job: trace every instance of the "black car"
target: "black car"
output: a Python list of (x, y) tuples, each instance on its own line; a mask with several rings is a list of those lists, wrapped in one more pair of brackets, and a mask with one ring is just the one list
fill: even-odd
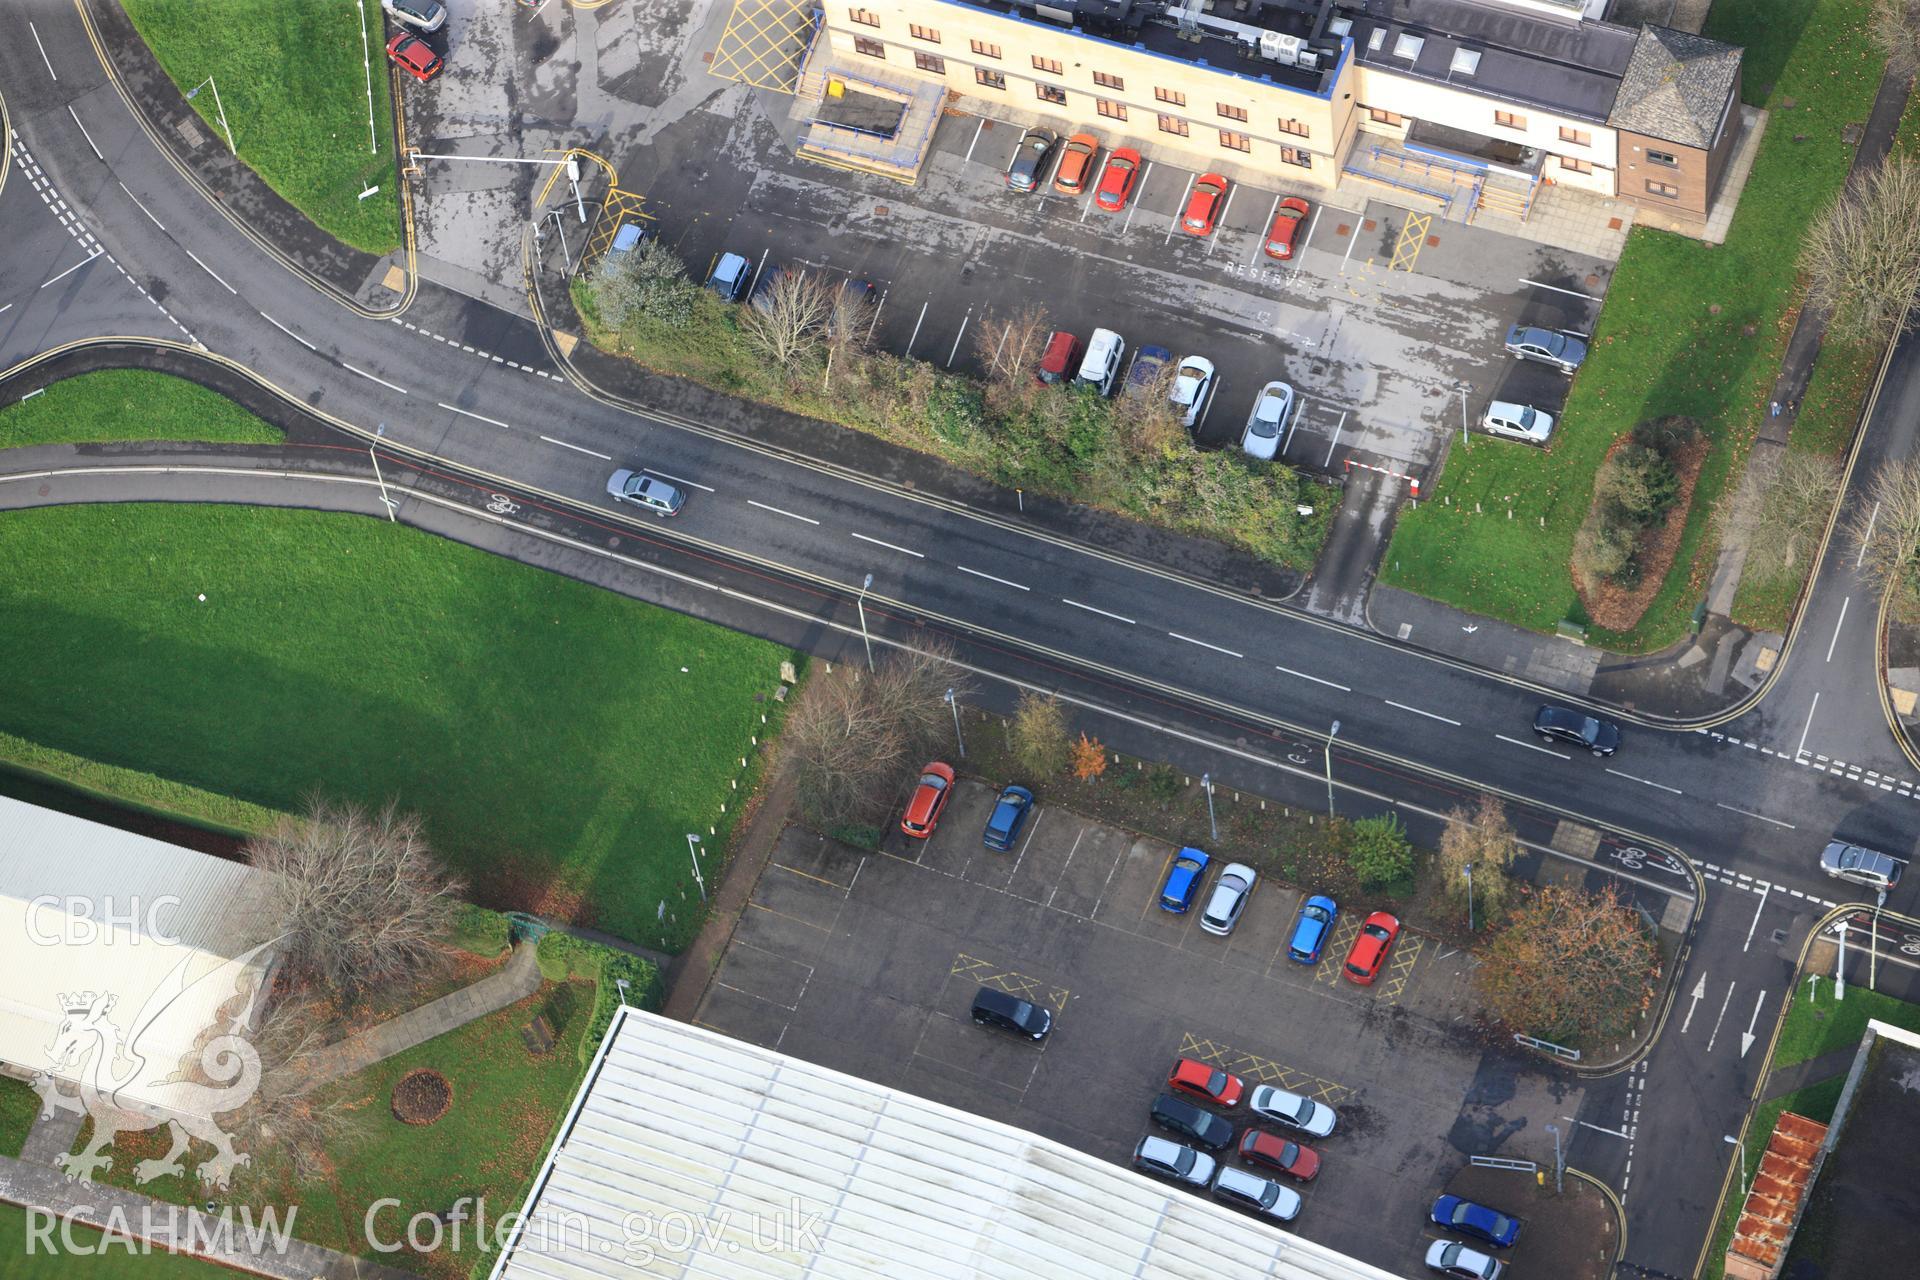
[(1031, 192), (1037, 189), (1047, 165), (1060, 141), (1059, 134), (1047, 129), (1037, 127), (1028, 130), (1021, 140), (1020, 147), (1006, 175), (1007, 186), (1016, 191)]
[(1594, 756), (1605, 757), (1613, 755), (1620, 744), (1621, 732), (1617, 724), (1595, 718), (1573, 709), (1547, 704), (1539, 708), (1533, 724), (1534, 732), (1545, 741), (1567, 743), (1591, 752)]
[(1156, 1126), (1192, 1141), (1208, 1150), (1218, 1150), (1232, 1143), (1234, 1130), (1231, 1124), (1219, 1116), (1171, 1094), (1160, 1094), (1152, 1105), (1150, 1117)]

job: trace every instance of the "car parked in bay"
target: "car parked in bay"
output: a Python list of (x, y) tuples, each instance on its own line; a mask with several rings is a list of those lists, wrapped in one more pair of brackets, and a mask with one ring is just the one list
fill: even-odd
[(1430, 1211), (1430, 1221), (1437, 1227), (1470, 1236), (1496, 1248), (1505, 1248), (1513, 1245), (1520, 1234), (1520, 1223), (1509, 1215), (1461, 1197), (1443, 1194), (1436, 1199)]
[(1058, 330), (1050, 333), (1039, 364), (1035, 372), (1035, 381), (1047, 385), (1062, 385), (1077, 377), (1084, 352), (1084, 346), (1076, 335), (1068, 331)]
[(912, 838), (925, 839), (932, 836), (951, 796), (955, 783), (955, 770), (943, 762), (933, 761), (924, 766), (901, 821), (902, 833)]
[(1515, 325), (1508, 330), (1505, 342), (1506, 351), (1525, 360), (1551, 365), (1568, 374), (1574, 373), (1584, 361), (1588, 350), (1585, 339), (1572, 333), (1531, 326)]
[(1159, 1094), (1150, 1108), (1150, 1120), (1157, 1126), (1210, 1151), (1215, 1151), (1232, 1144), (1234, 1132), (1232, 1124), (1220, 1116), (1173, 1094)]
[(1482, 428), (1490, 434), (1542, 446), (1547, 445), (1555, 424), (1553, 415), (1529, 405), (1505, 401), (1495, 400), (1490, 402), (1480, 421)]
[(1212, 233), (1225, 203), (1229, 186), (1228, 178), (1215, 173), (1206, 173), (1196, 179), (1189, 194), (1181, 225), (1188, 234), (1198, 237), (1204, 237)]
[(1006, 173), (1006, 182), (1009, 188), (1017, 192), (1030, 193), (1039, 188), (1042, 178), (1060, 140), (1060, 135), (1054, 131), (1043, 127), (1035, 127), (1027, 130)]
[(1332, 1134), (1337, 1124), (1337, 1112), (1327, 1104), (1273, 1086), (1261, 1085), (1253, 1089), (1248, 1105), (1251, 1113), (1265, 1120), (1313, 1137), (1324, 1138)]
[(983, 835), (983, 842), (986, 848), (1001, 851), (1010, 851), (1016, 842), (1034, 804), (1034, 794), (1025, 787), (1009, 784), (1002, 791), (987, 821)]
[(1400, 921), (1390, 913), (1377, 911), (1367, 916), (1350, 947), (1343, 969), (1348, 980), (1360, 985), (1371, 985), (1375, 980), (1400, 929)]
[(1212, 1191), (1215, 1198), (1230, 1205), (1282, 1223), (1293, 1222), (1298, 1216), (1302, 1203), (1299, 1193), (1276, 1182), (1231, 1166), (1222, 1166), (1213, 1181)]
[(1300, 907), (1288, 946), (1289, 957), (1298, 963), (1313, 965), (1318, 963), (1321, 953), (1337, 919), (1338, 909), (1335, 899), (1322, 895), (1313, 895), (1305, 900)]
[(444, 59), (420, 36), (409, 31), (402, 31), (391, 38), (386, 47), (390, 61), (421, 83), (428, 83), (444, 68)]
[(1278, 455), (1282, 433), (1293, 410), (1294, 394), (1292, 386), (1276, 379), (1265, 384), (1256, 400), (1241, 439), (1242, 451), (1252, 457), (1263, 460), (1272, 460)]
[(1309, 202), (1297, 197), (1285, 197), (1277, 207), (1263, 247), (1268, 256), (1284, 261), (1289, 260), (1294, 256), (1301, 228), (1311, 213)]
[(1284, 1174), (1299, 1181), (1308, 1181), (1317, 1176), (1320, 1168), (1320, 1158), (1317, 1152), (1302, 1144), (1264, 1129), (1250, 1128), (1243, 1133), (1237, 1149), (1243, 1159)]
[(1089, 133), (1082, 132), (1072, 135), (1065, 144), (1053, 181), (1054, 189), (1063, 194), (1075, 196), (1083, 194), (1093, 176), (1099, 148), (1099, 138)]
[(1241, 1078), (1211, 1065), (1192, 1058), (1178, 1058), (1168, 1075), (1168, 1088), (1181, 1094), (1227, 1108), (1235, 1107), (1243, 1096), (1244, 1082)]
[(1187, 913), (1197, 896), (1210, 859), (1206, 853), (1194, 847), (1184, 847), (1169, 862), (1160, 896), (1160, 904), (1163, 910), (1178, 914)]
[(1172, 352), (1165, 347), (1153, 344), (1141, 344), (1136, 348), (1134, 357), (1128, 369), (1124, 394), (1134, 398), (1150, 394), (1156, 385), (1172, 366), (1173, 360)]
[(1181, 360), (1176, 370), (1169, 396), (1170, 403), (1181, 415), (1182, 427), (1192, 430), (1205, 406), (1207, 396), (1214, 386), (1216, 370), (1212, 362), (1201, 356), (1189, 356)]
[(1110, 153), (1102, 169), (1094, 200), (1098, 207), (1109, 212), (1122, 212), (1131, 197), (1141, 169), (1142, 159), (1138, 151), (1129, 147), (1119, 147)]
[(1498, 1280), (1504, 1270), (1504, 1263), (1457, 1241), (1436, 1240), (1431, 1243), (1425, 1257), (1426, 1264), (1430, 1269), (1457, 1280)]
[(1148, 1135), (1141, 1139), (1134, 1150), (1132, 1160), (1134, 1167), (1142, 1172), (1190, 1187), (1203, 1188), (1209, 1185), (1218, 1166), (1215, 1157), (1157, 1135)]
[(422, 33), (431, 33), (437, 31), (446, 23), (447, 11), (441, 0), (381, 0), (381, 6), (385, 13), (397, 23), (414, 29)]
[(1258, 872), (1248, 865), (1236, 862), (1227, 865), (1217, 877), (1207, 905), (1200, 918), (1200, 927), (1208, 933), (1223, 937), (1229, 935), (1246, 908), (1258, 879)]
[(1616, 752), (1621, 740), (1621, 732), (1617, 724), (1588, 715), (1578, 710), (1552, 704), (1544, 704), (1537, 711), (1533, 727), (1536, 734), (1545, 741), (1571, 744), (1600, 757), (1610, 757)]
[(1118, 376), (1125, 347), (1124, 338), (1114, 330), (1096, 327), (1090, 338), (1077, 377), (1077, 385), (1093, 388), (1102, 397), (1112, 394)]

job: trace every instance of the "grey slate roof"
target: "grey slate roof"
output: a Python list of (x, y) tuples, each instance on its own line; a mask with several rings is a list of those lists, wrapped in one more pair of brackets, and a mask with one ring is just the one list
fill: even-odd
[(1692, 147), (1711, 148), (1740, 66), (1742, 50), (1737, 47), (1686, 32), (1649, 25), (1641, 29), (1608, 121), (1611, 126)]

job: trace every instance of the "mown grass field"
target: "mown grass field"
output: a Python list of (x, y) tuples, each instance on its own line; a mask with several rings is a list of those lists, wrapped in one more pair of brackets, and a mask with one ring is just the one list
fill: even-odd
[(1599, 317), (1589, 358), (1576, 379), (1551, 451), (1536, 451), (1483, 440), (1453, 451), (1429, 501), (1402, 513), (1380, 575), (1388, 583), (1539, 631), (1550, 631), (1578, 605), (1568, 566), (1575, 534), (1588, 510), (1595, 471), (1612, 442), (1639, 421), (1673, 413), (1697, 418), (1712, 439), (1674, 569), (1640, 624), (1622, 634), (1594, 629), (1592, 641), (1623, 652), (1647, 652), (1678, 639), (1703, 593), (1716, 548), (1708, 536), (1713, 510), (1764, 417), (1798, 297), (1793, 238), (1782, 234), (1842, 187), (1854, 152), (1841, 130), (1869, 114), (1883, 65), (1863, 33), (1870, 0), (1780, 0), (1766, 5), (1715, 5), (1705, 34), (1746, 47), (1744, 97), (1770, 111), (1770, 121), (1726, 243), (1718, 247), (1642, 227), (1632, 232)]
[[(282, 196), (332, 236), (369, 253), (384, 254), (401, 244), (401, 228), (392, 193), (395, 174), (384, 27), (377, 0), (366, 0), (366, 49), (372, 60), (372, 112), (378, 151), (370, 150), (367, 87), (360, 14), (354, 2), (320, 4), (319, 0), (228, 0), (211, 7), (203, 0), (123, 0), (125, 11), (171, 79), (185, 93), (213, 76), (238, 156)], [(212, 90), (203, 89), (190, 101), (212, 134), (226, 144)], [(377, 183), (382, 194), (360, 202), (359, 192)]]
[(144, 1255), (129, 1248), (123, 1235), (104, 1243), (99, 1232), (76, 1224), (68, 1230), (76, 1252), (69, 1255), (60, 1225), (55, 1221), (49, 1242), (56, 1251), (51, 1253), (34, 1237), (35, 1249), (29, 1254), (29, 1211), (9, 1203), (0, 1203), (0, 1272), (10, 1280), (232, 1280), (242, 1273), (195, 1258), (156, 1251)]
[(142, 370), (105, 370), (79, 375), (53, 384), (39, 394), (0, 411), (0, 447), (58, 443), (87, 443), (150, 440), (188, 440), (236, 443), (279, 443), (284, 434), (218, 393), (171, 375)]
[(8, 1078), (0, 1078), (0, 1156), (17, 1157), (38, 1113), (40, 1102), (38, 1095), (25, 1083)]

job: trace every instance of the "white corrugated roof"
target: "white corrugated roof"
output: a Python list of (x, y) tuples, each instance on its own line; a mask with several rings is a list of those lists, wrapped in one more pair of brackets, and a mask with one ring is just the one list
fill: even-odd
[(865, 1280), (1059, 1277), (1086, 1280), (1154, 1277), (1273, 1277), (1277, 1280), (1390, 1280), (1392, 1274), (1044, 1137), (677, 1021), (626, 1008), (612, 1026), (527, 1201), (524, 1227), (494, 1267), (492, 1280), (584, 1280), (641, 1275), (738, 1280)]

